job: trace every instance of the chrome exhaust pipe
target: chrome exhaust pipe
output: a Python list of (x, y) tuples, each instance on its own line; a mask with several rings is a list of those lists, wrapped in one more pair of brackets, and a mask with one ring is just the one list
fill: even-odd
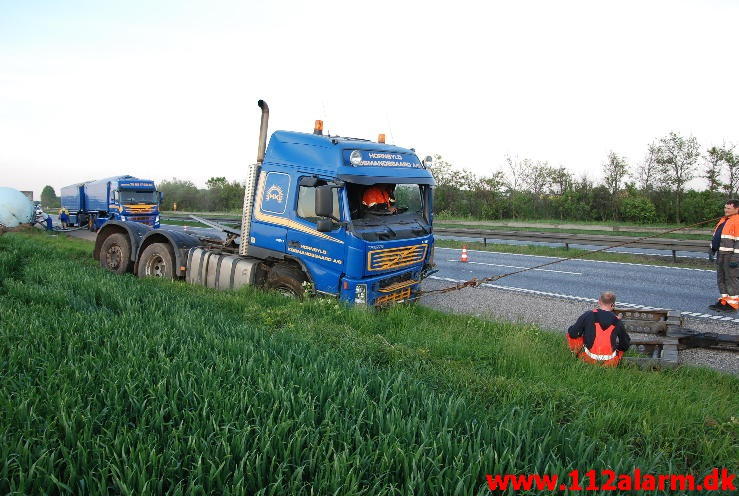
[(258, 100), (258, 106), (262, 109), (257, 164), (249, 164), (245, 185), (244, 201), (243, 206), (241, 232), (239, 248), (240, 255), (244, 256), (248, 255), (251, 238), (250, 234), (251, 228), (251, 220), (260, 169), (265, 157), (269, 111), (267, 103), (262, 100)]
[(266, 102), (260, 99), (258, 102), (258, 106), (261, 108), (262, 112), (260, 128), (257, 162), (261, 167), (262, 162), (263, 164), (266, 148), (266, 144), (268, 127), (269, 113), (269, 108)]

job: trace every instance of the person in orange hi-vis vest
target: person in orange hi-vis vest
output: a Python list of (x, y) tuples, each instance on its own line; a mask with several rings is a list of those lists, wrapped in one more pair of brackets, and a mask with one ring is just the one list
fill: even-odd
[(621, 320), (613, 311), (616, 299), (615, 294), (611, 292), (603, 292), (598, 299), (598, 308), (584, 313), (577, 320), (568, 330), (567, 336), (568, 346), (575, 355), (584, 362), (598, 364), (608, 367), (614, 367), (618, 365), (624, 353), (630, 347), (630, 338)]
[(380, 210), (386, 210), (392, 212), (396, 210), (391, 204), (395, 201), (392, 197), (392, 185), (386, 184), (377, 184), (369, 187), (365, 190), (362, 199), (363, 206), (369, 209)]
[(711, 249), (714, 255), (717, 251), (717, 279), (720, 296), (717, 302), (708, 306), (711, 310), (723, 312), (736, 312), (739, 307), (739, 217), (739, 200), (731, 199), (724, 204), (724, 215), (719, 221), (714, 229), (711, 244)]

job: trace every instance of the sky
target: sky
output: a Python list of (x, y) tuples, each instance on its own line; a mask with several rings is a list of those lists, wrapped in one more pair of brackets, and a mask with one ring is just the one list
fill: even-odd
[(739, 0), (672, 1), (391, 1), (351, 2), (148, 0), (106, 1), (0, 0), (0, 185), (34, 191), (37, 200), (44, 185), (61, 186), (125, 173), (158, 181), (175, 177), (190, 180), (202, 188), (212, 175), (242, 182), (248, 164), (256, 159), (259, 119), (258, 98), (270, 105), (270, 132), (279, 129), (312, 132), (314, 119), (323, 119), (326, 132), (374, 140), (384, 132), (390, 143), (416, 149), (420, 157), (439, 154), (454, 165), (484, 175), (503, 167), (506, 156), (546, 161), (597, 181), (609, 151), (614, 151), (636, 166), (643, 158), (649, 143), (671, 131), (697, 138), (702, 147), (739, 142), (739, 69), (736, 32)]

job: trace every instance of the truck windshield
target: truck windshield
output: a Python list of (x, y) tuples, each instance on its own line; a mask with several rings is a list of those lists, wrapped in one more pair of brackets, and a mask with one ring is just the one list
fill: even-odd
[(155, 191), (146, 191), (124, 190), (119, 191), (120, 204), (158, 204), (158, 193)]
[(431, 232), (426, 209), (426, 198), (430, 191), (428, 186), (415, 184), (392, 184), (382, 183), (371, 185), (363, 185), (347, 183), (347, 193), (354, 233), (366, 240), (401, 239), (423, 236)]

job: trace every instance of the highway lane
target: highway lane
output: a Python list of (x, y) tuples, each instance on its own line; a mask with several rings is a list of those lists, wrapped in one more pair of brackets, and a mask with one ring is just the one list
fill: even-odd
[[(707, 305), (713, 303), (717, 296), (716, 275), (714, 270), (667, 267), (611, 262), (572, 260), (511, 276), (491, 283), (491, 287), (530, 294), (582, 301), (589, 301), (606, 289), (616, 293), (619, 305), (646, 308), (662, 308), (679, 310), (693, 317), (725, 321), (729, 323), (739, 323), (739, 315), (708, 311)], [(459, 262), (460, 249), (436, 247), (435, 259), (439, 271), (433, 277), (443, 280), (460, 281), (510, 273), (522, 267), (532, 267), (557, 259), (548, 257), (470, 250), (470, 263)]]

